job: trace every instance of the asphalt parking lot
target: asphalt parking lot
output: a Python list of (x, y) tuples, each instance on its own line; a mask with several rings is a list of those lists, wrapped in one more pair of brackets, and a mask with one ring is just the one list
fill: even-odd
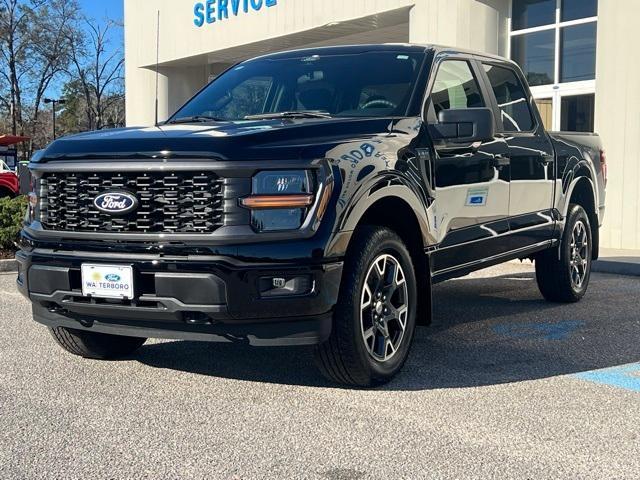
[(342, 389), (321, 379), (314, 368), (309, 350), (301, 348), (260, 350), (234, 346), (185, 342), (150, 342), (129, 360), (109, 363), (89, 361), (69, 356), (53, 343), (45, 329), (31, 321), (28, 303), (14, 290), (13, 275), (0, 275), (0, 478), (172, 478), (273, 479), (518, 478), (640, 478), (640, 278), (595, 274), (587, 298), (578, 305), (555, 305), (544, 302), (538, 293), (530, 265), (510, 264), (437, 286), (435, 326), (419, 328), (412, 354), (402, 374), (388, 386), (372, 391)]

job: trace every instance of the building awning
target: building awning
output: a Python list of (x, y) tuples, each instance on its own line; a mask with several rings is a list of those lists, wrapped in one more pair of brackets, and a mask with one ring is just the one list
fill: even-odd
[(0, 146), (9, 146), (21, 143), (25, 141), (29, 140), (29, 137), (16, 136), (8, 135), (0, 135)]

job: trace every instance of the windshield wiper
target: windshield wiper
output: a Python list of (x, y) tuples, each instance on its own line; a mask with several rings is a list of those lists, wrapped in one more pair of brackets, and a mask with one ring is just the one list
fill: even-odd
[(268, 113), (252, 115), (248, 115), (243, 118), (246, 120), (276, 119), (285, 118), (333, 118), (328, 112), (312, 110), (308, 111), (298, 111), (280, 112)]
[(219, 121), (223, 121), (225, 120), (220, 118), (204, 115), (195, 115), (193, 116), (189, 116), (177, 118), (166, 123), (173, 124), (199, 123)]

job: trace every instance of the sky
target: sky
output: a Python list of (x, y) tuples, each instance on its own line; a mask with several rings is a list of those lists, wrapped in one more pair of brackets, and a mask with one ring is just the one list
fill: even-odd
[[(124, 14), (123, 10), (124, 6), (124, 0), (80, 0), (81, 7), (86, 15), (97, 20), (103, 20), (107, 18), (122, 22)], [(122, 29), (114, 29), (112, 37), (112, 47), (115, 47), (117, 43), (123, 44), (123, 34)]]
[[(84, 13), (87, 17), (102, 21), (107, 18), (121, 22), (123, 21), (124, 0), (79, 0), (80, 5)], [(110, 46), (112, 49), (119, 48), (124, 49), (124, 33), (122, 28), (113, 28), (111, 31)], [(47, 92), (47, 96), (60, 96), (63, 88), (63, 79), (50, 86)]]
[(123, 16), (123, 8), (124, 0), (80, 0), (81, 6), (88, 16), (100, 19), (106, 16), (119, 20), (122, 20)]

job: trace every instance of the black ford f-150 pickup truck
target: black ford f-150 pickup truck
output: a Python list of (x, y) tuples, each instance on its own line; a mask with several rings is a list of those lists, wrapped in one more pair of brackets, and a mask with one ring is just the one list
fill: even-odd
[(56, 341), (70, 353), (103, 360), (133, 353), (148, 337), (246, 343), (257, 346), (314, 345), (319, 369), (332, 380), (366, 387), (390, 380), (407, 359), (416, 324), (430, 322), (432, 284), (512, 259), (533, 258), (541, 294), (550, 301), (577, 302), (587, 291), (592, 260), (598, 257), (599, 229), (604, 213), (606, 162), (596, 134), (547, 133), (520, 68), (503, 58), (439, 47), (408, 45), (368, 45), (310, 49), (268, 55), (234, 65), (202, 90), (166, 122), (151, 128), (133, 128), (82, 134), (55, 141), (30, 162), (33, 189), (20, 243), (18, 287), (32, 301), (35, 320), (49, 327)]

